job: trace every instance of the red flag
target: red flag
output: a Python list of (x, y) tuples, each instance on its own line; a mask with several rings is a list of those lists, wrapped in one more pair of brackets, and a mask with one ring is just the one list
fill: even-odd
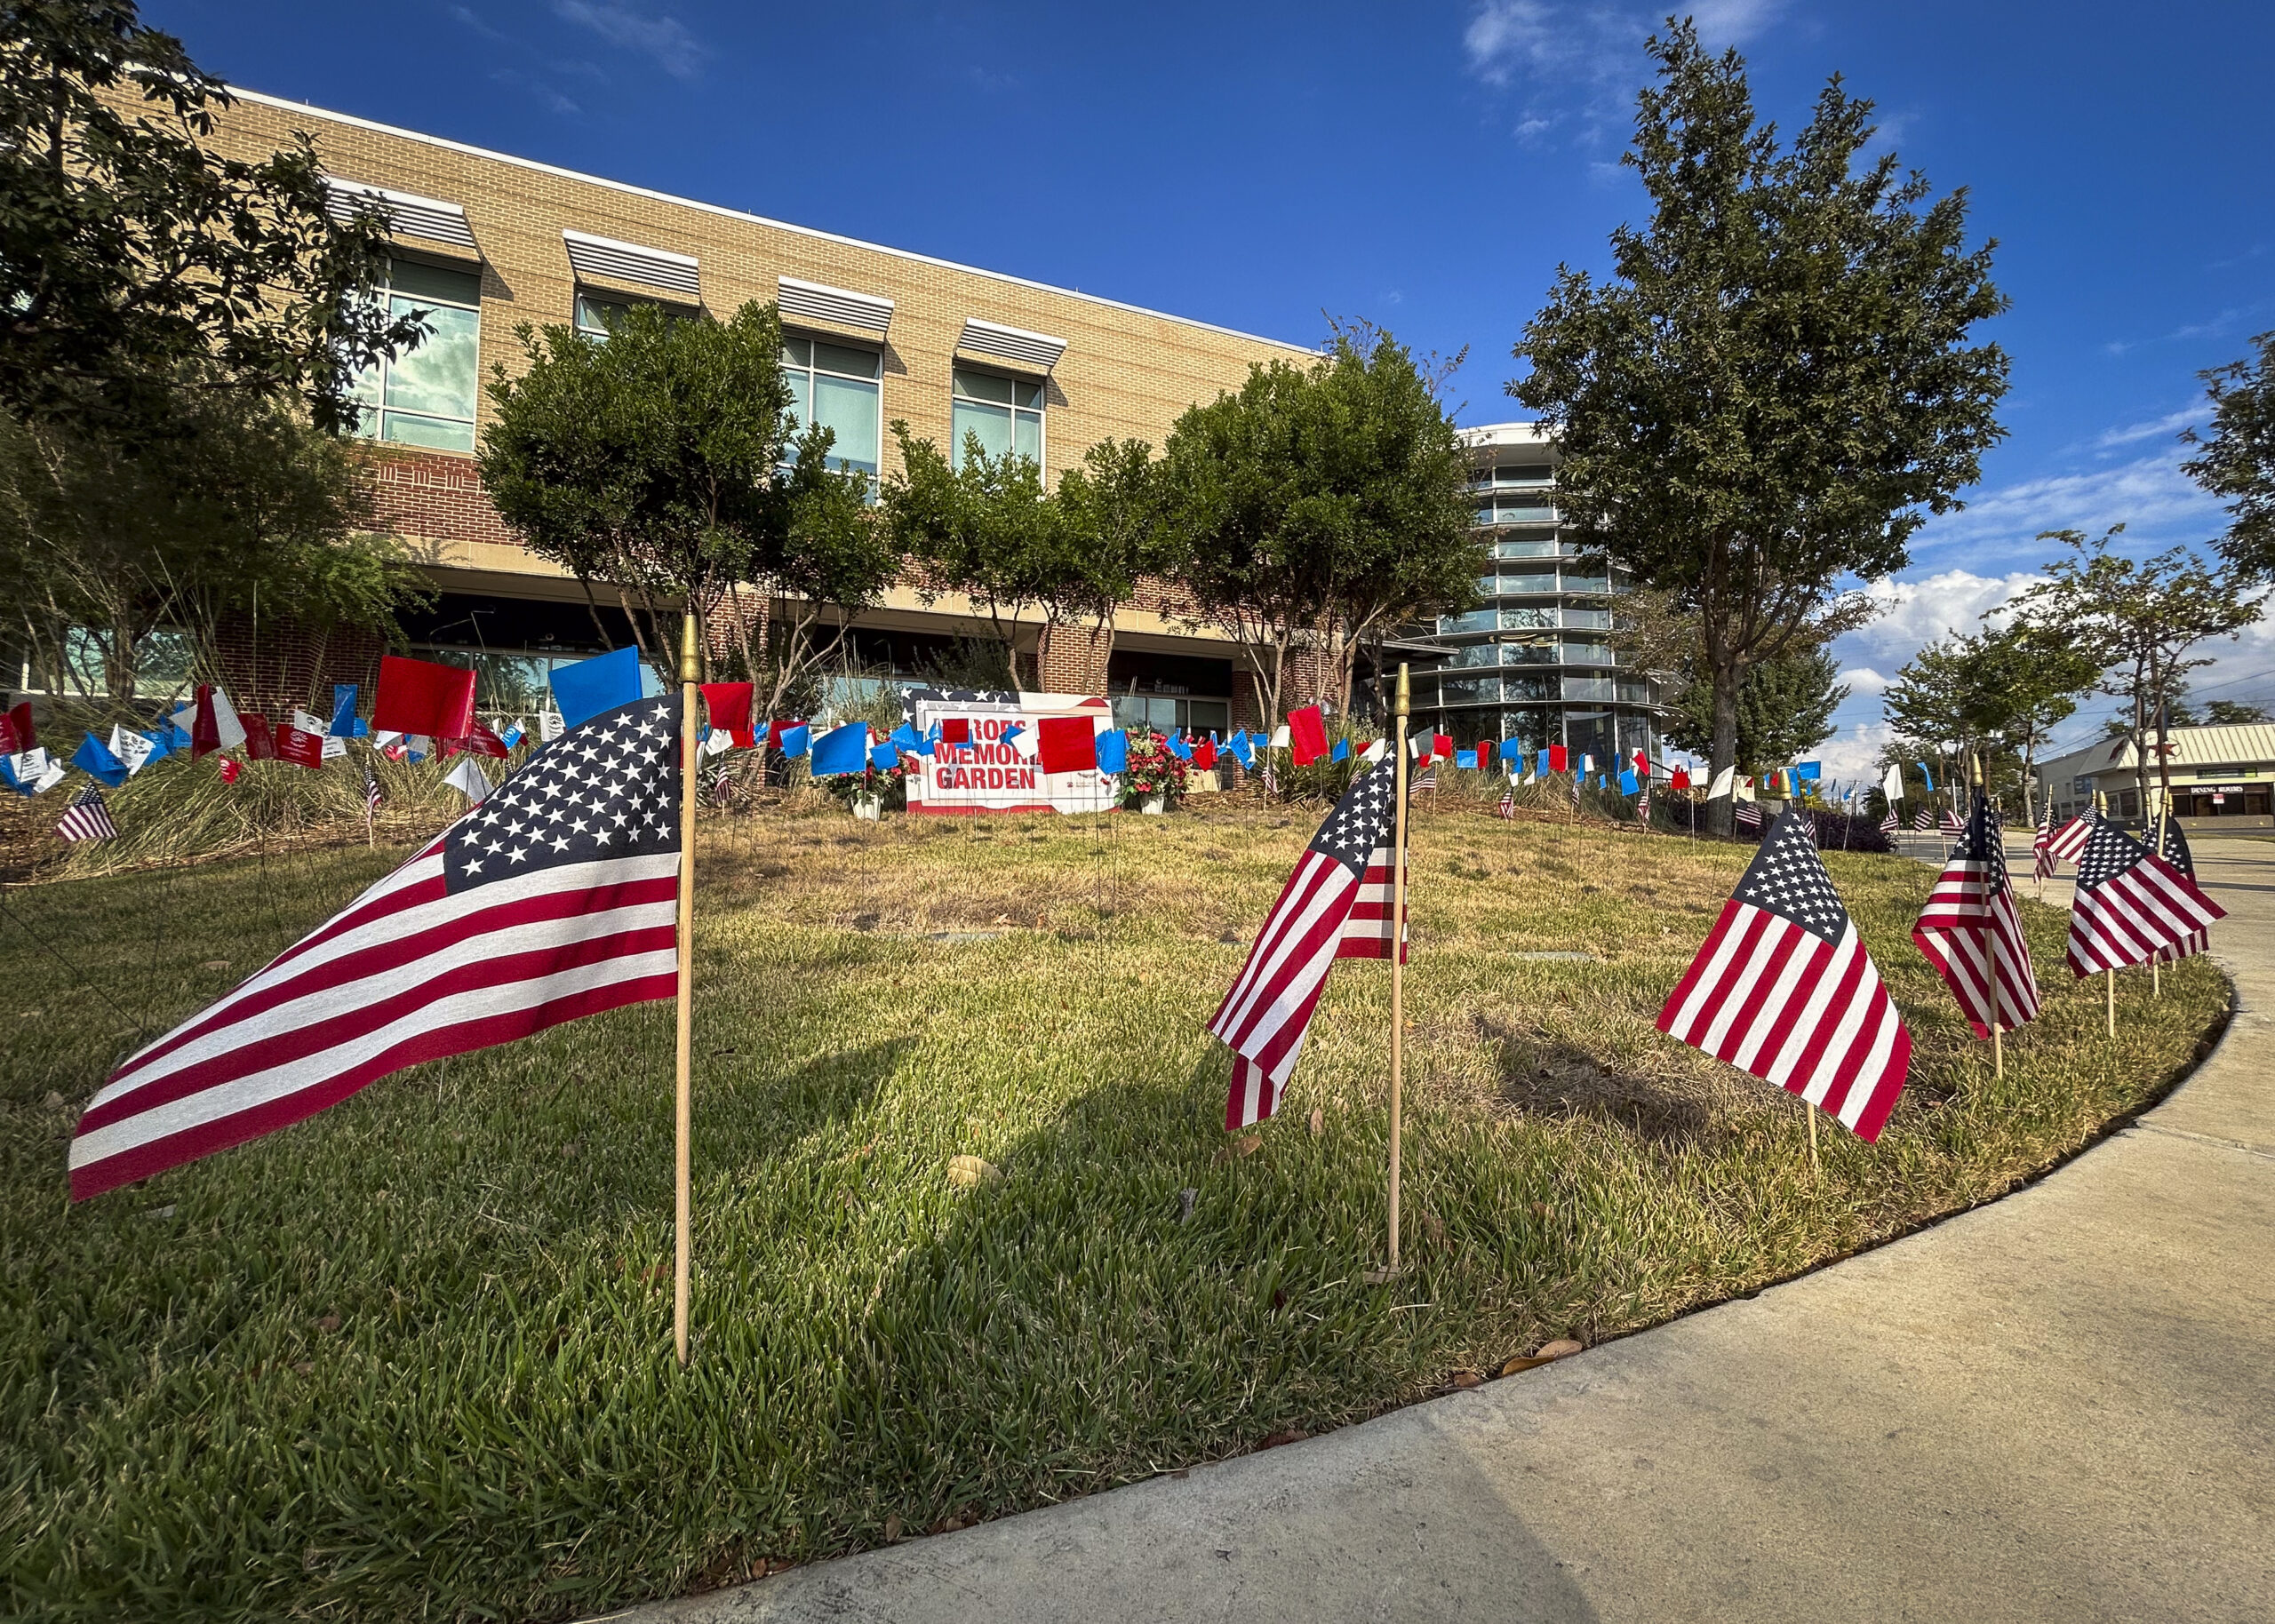
[(1305, 766), (1329, 754), (1329, 746), (1324, 731), (1323, 717), (1319, 705), (1310, 705), (1289, 712), (1288, 720), (1293, 766)]
[(220, 779), (226, 784), (235, 784), (242, 772), (242, 763), (235, 758), (222, 758), (218, 764)]
[[(221, 748), (212, 685), (202, 684), (196, 688), (195, 709), (191, 731), (193, 760)], [(224, 782), (234, 782), (235, 774), (224, 771)]]
[(500, 736), (484, 724), (475, 720), (465, 736), (436, 741), (445, 757), (460, 752), (497, 759), (509, 759), (510, 752)]
[(970, 723), (967, 718), (945, 719), (941, 723), (940, 744), (953, 745), (968, 745), (970, 742)]
[(268, 760), (275, 758), (276, 751), (267, 719), (259, 713), (247, 712), (241, 715), (240, 720), (246, 735), (245, 753), (247, 760)]
[(774, 719), (770, 721), (767, 740), (767, 749), (778, 751), (781, 748), (782, 736), (786, 731), (805, 725), (802, 720), (792, 719)]
[(1355, 759), (1362, 757), (1368, 750), (1371, 749), (1376, 742), (1372, 737), (1361, 740), (1353, 740), (1351, 754)]
[[(286, 725), (276, 728), (274, 744), (274, 753), (276, 759), (296, 763), (310, 769), (320, 769), (323, 764), (323, 736), (308, 732)], [(254, 732), (250, 723), (256, 719), (247, 718), (249, 750)]]
[(1432, 752), (1433, 757), (1451, 760), (1454, 754), (1454, 744), (1450, 736), (1441, 734), (1434, 734), (1432, 742)]
[(1213, 738), (1201, 738), (1195, 741), (1193, 746), (1193, 766), (1200, 770), (1205, 771), (1213, 770), (1216, 764), (1217, 746)]
[(1038, 749), (1042, 769), (1046, 774), (1095, 770), (1097, 762), (1094, 723), (1090, 716), (1042, 717), (1038, 722)]
[(11, 754), (20, 753), (36, 747), (36, 733), (29, 701), (20, 702), (0, 717), (0, 751)]
[(382, 656), (371, 727), (375, 730), (429, 736), (438, 740), (464, 740), (472, 732), (475, 676), (472, 670), (392, 656)]
[(1562, 744), (1553, 744), (1549, 747), (1550, 772), (1561, 774), (1568, 770), (1569, 754), (1567, 747)]
[(1494, 764), (1497, 752), (1497, 743), (1490, 740), (1481, 740), (1477, 747), (1477, 758), (1480, 769), (1489, 768)]
[[(749, 682), (702, 684), (701, 690), (710, 727), (729, 732), (736, 747), (749, 749), (756, 744), (752, 722), (754, 685)], [(778, 735), (770, 732), (770, 744), (778, 744)]]
[(1677, 791), (1685, 791), (1690, 787), (1690, 781), (1687, 769), (1678, 767), (1672, 770), (1671, 788)]

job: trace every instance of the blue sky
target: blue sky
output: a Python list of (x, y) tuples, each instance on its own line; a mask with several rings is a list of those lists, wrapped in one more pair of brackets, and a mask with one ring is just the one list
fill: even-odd
[[(1453, 392), (1470, 424), (1521, 416), (1505, 393), (1512, 345), (1562, 261), (1600, 269), (1610, 228), (1643, 213), (1640, 191), (1618, 166), (1655, 7), (1554, 0), (1395, 5), (708, 5), (690, 0), (399, 0), (385, 7), (153, 0), (145, 15), (183, 36), (204, 67), (247, 87), (688, 195), (1302, 342), (1321, 338), (1324, 314), (1373, 317), (1420, 350), (1470, 351)], [(1877, 585), (1891, 613), (1838, 648), (1856, 687), (1826, 756), (1837, 765), (1871, 753), (1880, 683), (1927, 638), (1974, 625), (2048, 556), (2037, 530), (2124, 522), (2140, 545), (2208, 541), (2222, 514), (2177, 473), (2177, 433), (2201, 406), (2198, 370), (2241, 356), (2248, 336), (2275, 324), (2275, 107), (2262, 87), (2275, 46), (2275, 7), (2215, 3), (2145, 12), (2138, 5), (1718, 0), (1694, 8), (1707, 36), (1745, 52), (1763, 112), (1791, 127), (1832, 71), (1880, 107), (1881, 139), (1941, 189), (1968, 187), (1977, 235), (1999, 238), (1995, 275), (2015, 306), (1992, 328), (2015, 362), (2001, 444), (1964, 513), (1930, 523), (1900, 577)], [(2275, 706), (2275, 631), (2227, 647), (2199, 691)]]

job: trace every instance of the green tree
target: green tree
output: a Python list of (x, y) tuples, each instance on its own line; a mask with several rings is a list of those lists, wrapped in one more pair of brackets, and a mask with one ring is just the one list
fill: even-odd
[(2260, 580), (2275, 576), (2275, 330), (2252, 338), (2253, 356), (2202, 373), (2213, 407), (2210, 434), (2200, 437), (2193, 428), (2183, 431), (2180, 439), (2199, 448), (2198, 455), (2181, 466), (2204, 489), (2227, 499), (2231, 526), (2215, 545), (2231, 566)]
[(2246, 703), (2226, 700), (2213, 700), (2205, 705), (2200, 725), (2215, 727), (2256, 725), (2267, 725), (2272, 719), (2264, 708)]
[(2016, 758), (2026, 821), (2035, 822), (2033, 777), (2037, 750), (2055, 726), (2074, 712), (2078, 697), (2093, 688), (2101, 670), (2066, 634), (2024, 619), (2007, 627), (1928, 644), (1901, 671), (1883, 699), (1884, 715), (1905, 742), (1897, 759), (1910, 760), (1954, 749), (1963, 762), (1978, 761), (1995, 777), (2003, 755)]
[(610, 588), (628, 615), (644, 656), (667, 682), (675, 679), (677, 616), (690, 608), (707, 625), (730, 592), (747, 585), (780, 608), (763, 650), (750, 646), (747, 617), (738, 610), (746, 670), (770, 673), (778, 697), (827, 653), (817, 625), (843, 627), (891, 581), (898, 563), (868, 509), (866, 476), (828, 467), (832, 435), (818, 426), (793, 439), (792, 395), (780, 370), (780, 326), (773, 306), (748, 303), (727, 320), (676, 317), (652, 305), (632, 306), (601, 342), (564, 325), (517, 330), (528, 364), (519, 379), (495, 367), (487, 392), (493, 408), (478, 457), (484, 485), (502, 517), (532, 551), (571, 573), (593, 603), (595, 586)]
[(361, 448), (311, 426), (293, 403), (228, 393), (184, 396), (165, 439), (128, 443), (81, 425), (0, 417), (0, 594), (12, 607), (12, 641), (50, 692), (106, 693), (121, 706), (134, 703), (148, 666), (161, 689), (193, 677), (217, 678), (216, 642), (224, 625), (291, 621), (321, 637), (344, 626), (397, 635), (396, 610), (424, 595), (421, 580), (400, 541), (375, 531)]
[[(1837, 681), (1840, 664), (1822, 647), (1804, 649), (1749, 665), (1739, 692), (1735, 763), (1741, 773), (1752, 776), (1795, 762), (1832, 733), (1832, 714), (1850, 691)], [(1666, 738), (1676, 747), (1697, 755), (1708, 752), (1712, 735), (1713, 712), (1710, 685), (1695, 680), (1683, 683), (1672, 698), (1665, 722)]]
[(128, 439), (172, 433), (182, 418), (181, 394), (298, 394), (320, 428), (352, 427), (356, 415), (348, 393), (361, 369), (417, 341), (424, 324), (413, 317), (392, 322), (368, 295), (384, 266), (385, 220), (372, 209), (339, 222), (328, 215), (322, 165), (307, 138), (260, 161), (223, 159), (207, 147), (216, 115), (232, 104), (225, 87), (198, 68), (175, 37), (143, 26), (131, 0), (0, 0), (0, 409), (27, 419), (75, 422)]
[(1329, 356), (1308, 369), (1281, 362), (1253, 367), (1242, 388), (1185, 412), (1163, 450), (1165, 498), (1177, 535), (1175, 577), (1210, 621), (1241, 648), (1262, 718), (1281, 716), (1293, 657), (1312, 664), (1318, 686), (1347, 710), (1353, 669), (1360, 652), (1403, 624), (1474, 601), (1481, 547), (1467, 493), (1467, 455), (1430, 378), (1389, 335), (1367, 327), (1338, 330)]
[(2016, 624), (2070, 642), (2098, 673), (2100, 691), (2128, 701), (2140, 799), (2144, 813), (2150, 806), (2149, 762), (2156, 760), (2164, 792), (2169, 795), (2169, 763), (2163, 751), (2149, 746), (2150, 729), (2185, 692), (2185, 673), (2212, 663), (2190, 652), (2207, 641), (2231, 638), (2262, 617), (2263, 609), (2246, 572), (2234, 568), (2215, 571), (2188, 548), (2175, 547), (2138, 561), (2111, 551), (2111, 544), (2125, 527), (2119, 525), (2090, 541), (2080, 530), (2057, 530), (2040, 534), (2071, 549), (2071, 554), (2046, 565), (2043, 580), (2016, 598)]
[(1558, 500), (1581, 531), (1698, 617), (1712, 709), (1710, 758), (1718, 769), (1737, 760), (1740, 697), (1747, 668), (1822, 639), (1828, 618), (1862, 612), (1836, 596), (1844, 577), (1883, 577), (1907, 562), (1906, 540), (1924, 515), (1958, 507), (1955, 493), (1978, 478), (1980, 453), (2001, 435), (1993, 411), (2007, 386), (2008, 359), (1995, 345), (1970, 343), (1972, 329), (2007, 306), (1990, 278), (1991, 247), (1967, 249), (1965, 191), (1930, 201), (1929, 185), (1890, 153), (1869, 158), (1871, 107), (1831, 80), (1789, 149), (1755, 115), (1742, 59), (1706, 53), (1688, 20), (1650, 41), (1659, 82), (1640, 94), (1634, 145), (1624, 157), (1653, 201), (1649, 226), (1613, 234), (1614, 278), (1602, 283), (1567, 267), (1515, 352), (1532, 370), (1509, 390), (1538, 413), (1562, 452)]

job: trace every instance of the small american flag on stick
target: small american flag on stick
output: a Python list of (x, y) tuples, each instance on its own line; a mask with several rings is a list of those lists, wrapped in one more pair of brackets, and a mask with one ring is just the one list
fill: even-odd
[(1742, 800), (1736, 803), (1734, 819), (1736, 825), (1756, 832), (1760, 831), (1762, 824), (1762, 814), (1758, 803)]
[(2050, 876), (2056, 872), (2059, 864), (2066, 862), (2076, 864), (2084, 851), (2095, 824), (2099, 821), (2099, 813), (2090, 807), (2048, 836), (2042, 861), (2044, 875)]
[(1928, 832), (1933, 828), (1933, 814), (1929, 806), (1923, 802), (1914, 812), (1912, 827), (1914, 832)]
[(499, 789), (388, 876), (217, 1003), (127, 1060), (82, 1116), (69, 1153), (72, 1196), (82, 1199), (298, 1122), (406, 1065), (495, 1046), (587, 1014), (676, 994), (680, 779), (677, 755), (681, 697), (675, 693), (607, 711), (540, 749)]
[(2041, 816), (2035, 831), (2032, 845), (2034, 880), (2042, 880), (2055, 874), (2055, 865), (2050, 851), (2053, 831), (2050, 809)]
[(1513, 819), (1514, 807), (1513, 786), (1505, 787), (1497, 807), (1497, 815), (1503, 819)]
[(1875, 1140), (1908, 1075), (1911, 1039), (1829, 878), (1801, 814), (1789, 807), (1774, 826), (1656, 1022), (1661, 1031), (1799, 1095), (1833, 1115), (1864, 1140)]
[[(2184, 833), (2175, 820), (2167, 817), (2164, 820), (2161, 855), (2166, 861), (2192, 880), (2195, 876), (2191, 853)], [(2167, 963), (2208, 951), (2208, 929), (2191, 932), (2179, 943), (2159, 950), (2156, 957)]]
[(2192, 877), (2151, 852), (2107, 819), (2095, 819), (2079, 862), (2067, 955), (2074, 973), (2080, 977), (2167, 956), (2163, 950), (2182, 948), (2226, 912), (2203, 893)]
[(1943, 870), (1914, 927), (1912, 939), (1952, 991), (1978, 1039), (1990, 1037), (1994, 1012), (1999, 1031), (2010, 1031), (2038, 1015), (2040, 1001), (2003, 850), (2001, 819), (1986, 800), (1978, 798), (1960, 843)]
[(1893, 806), (1880, 824), (1880, 832), (1892, 840), (1899, 833), (1901, 826), (1900, 814)]
[(1395, 760), (1387, 757), (1354, 781), (1314, 835), (1263, 924), (1250, 953), (1208, 1029), (1225, 1043), (1235, 1057), (1225, 1120), (1228, 1129), (1245, 1126), (1273, 1114), (1298, 1056), (1313, 1012), (1337, 958), (1386, 957), (1394, 856), (1388, 845), (1395, 811)]
[(108, 814), (107, 805), (99, 789), (89, 787), (74, 799), (56, 828), (56, 834), (66, 841), (104, 840), (116, 838), (117, 831)]

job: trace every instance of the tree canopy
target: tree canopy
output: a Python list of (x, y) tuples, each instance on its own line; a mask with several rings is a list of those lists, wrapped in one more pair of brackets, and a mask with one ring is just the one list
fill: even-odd
[[(1840, 664), (1822, 647), (1800, 649), (1749, 665), (1739, 691), (1736, 765), (1741, 773), (1755, 776), (1799, 760), (1832, 733), (1832, 713), (1851, 691), (1838, 681)], [(1706, 754), (1711, 744), (1712, 716), (1711, 690), (1706, 683), (1695, 680), (1684, 683), (1671, 697), (1665, 725), (1665, 737), (1674, 747), (1696, 754)]]
[(2183, 432), (2182, 440), (2199, 447), (2197, 455), (2182, 467), (2205, 489), (2227, 499), (2231, 525), (2215, 545), (2238, 571), (2262, 579), (2275, 577), (2275, 330), (2253, 338), (2253, 356), (2202, 373), (2213, 407), (2210, 434), (2200, 435), (2192, 428)]
[(374, 209), (331, 219), (319, 157), (306, 137), (259, 161), (224, 159), (208, 147), (217, 114), (232, 104), (225, 86), (196, 68), (177, 38), (143, 25), (131, 0), (0, 0), (0, 409), (27, 419), (73, 422), (127, 439), (172, 434), (181, 421), (180, 392), (298, 396), (320, 428), (352, 427), (357, 418), (348, 392), (362, 368), (416, 341), (423, 327), (414, 316), (391, 321), (369, 294), (384, 268), (385, 224)]
[(1305, 658), (1347, 709), (1353, 667), (1361, 650), (1408, 623), (1473, 602), (1482, 551), (1467, 491), (1468, 456), (1429, 378), (1391, 335), (1366, 328), (1338, 330), (1330, 354), (1309, 368), (1281, 362), (1255, 366), (1241, 388), (1183, 413), (1164, 448), (1165, 501), (1177, 534), (1175, 577), (1196, 601), (1201, 616), (1236, 640), (1247, 659), (1261, 715), (1279, 716), (1292, 657)]
[(771, 667), (778, 687), (790, 683), (821, 654), (810, 635), (818, 618), (832, 617), (839, 632), (890, 582), (898, 564), (868, 507), (866, 476), (828, 467), (832, 435), (818, 426), (797, 435), (780, 364), (781, 334), (775, 307), (751, 302), (725, 321), (675, 316), (653, 305), (634, 305), (601, 340), (564, 325), (517, 329), (528, 365), (518, 379), (496, 367), (487, 392), (493, 407), (478, 456), (484, 485), (502, 517), (534, 553), (560, 565), (590, 590), (598, 584), (619, 595), (646, 657), (667, 681), (675, 676), (676, 617), (689, 608), (707, 623), (732, 587), (747, 583), (785, 600), (771, 645), (744, 649), (753, 675)]
[(1515, 352), (1531, 369), (1508, 388), (1537, 413), (1561, 451), (1558, 501), (1578, 530), (1697, 617), (1712, 712), (1709, 755), (1717, 768), (1736, 762), (1740, 697), (1747, 668), (1817, 641), (1826, 609), (1846, 577), (1880, 577), (1907, 563), (1906, 540), (1927, 513), (1950, 511), (2000, 434), (1993, 412), (2007, 386), (2008, 357), (1972, 332), (2007, 305), (1990, 278), (1992, 244), (1968, 249), (1965, 190), (1939, 198), (1891, 152), (1870, 156), (1872, 102), (1850, 97), (1835, 76), (1788, 147), (1757, 117), (1741, 58), (1707, 53), (1687, 20), (1651, 40), (1658, 82), (1639, 94), (1634, 142), (1622, 162), (1638, 172), (1653, 207), (1648, 225), (1615, 231), (1610, 279), (1565, 267)]
[(1898, 762), (1938, 757), (1953, 749), (1963, 761), (1980, 757), (1989, 771), (2003, 753), (2016, 757), (2029, 811), (2031, 775), (2040, 748), (2055, 727), (2075, 712), (2078, 697), (2092, 688), (2102, 670), (2062, 631), (2027, 621), (1928, 644), (1903, 668), (1883, 698), (1883, 713), (1900, 736), (1891, 758)]

